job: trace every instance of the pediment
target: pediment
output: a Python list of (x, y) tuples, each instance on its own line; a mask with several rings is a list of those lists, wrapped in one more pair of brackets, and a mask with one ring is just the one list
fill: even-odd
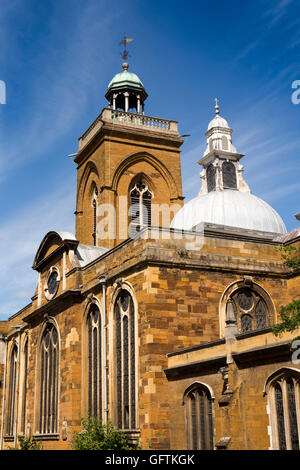
[(49, 260), (51, 259), (51, 255), (53, 255), (64, 249), (68, 246), (72, 247), (73, 251), (78, 246), (78, 242), (73, 234), (69, 232), (49, 231), (45, 236), (40, 244), (35, 256), (33, 265), (33, 269), (39, 271), (44, 264)]

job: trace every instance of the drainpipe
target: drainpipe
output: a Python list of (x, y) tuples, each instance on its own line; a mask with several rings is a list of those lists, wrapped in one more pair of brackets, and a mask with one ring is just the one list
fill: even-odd
[(102, 287), (102, 307), (104, 319), (104, 333), (103, 344), (104, 366), (104, 414), (105, 412), (104, 423), (107, 424), (108, 422), (108, 372), (107, 349), (107, 326), (106, 303), (106, 277), (103, 275), (99, 277), (99, 281)]
[(7, 352), (8, 346), (7, 337), (3, 335), (1, 339), (5, 342), (5, 355), (4, 370), (3, 389), (2, 409), (1, 424), (1, 429), (0, 446), (0, 450), (2, 450), (3, 442), (4, 419), (5, 396), (6, 390), (6, 379), (7, 359)]

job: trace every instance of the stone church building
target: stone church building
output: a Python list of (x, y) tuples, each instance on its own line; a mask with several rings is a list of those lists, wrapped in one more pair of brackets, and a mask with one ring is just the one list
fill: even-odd
[(79, 430), (81, 416), (96, 416), (124, 430), (131, 442), (139, 440), (143, 449), (299, 449), (300, 427), (300, 364), (289, 349), (293, 336), (290, 332), (276, 338), (271, 327), (278, 321), (280, 307), (299, 297), (299, 272), (285, 266), (277, 247), (300, 244), (300, 227), (287, 234), (283, 220), (267, 203), (252, 194), (243, 177), (242, 155), (232, 144), (232, 130), (225, 119), (220, 116), (218, 104), (205, 134), (207, 147), (200, 161), (202, 185), (199, 194), (185, 205), (182, 191), (180, 151), (183, 140), (176, 121), (147, 116), (144, 105), (148, 95), (138, 76), (128, 71), (128, 64), (124, 62), (122, 71), (112, 79), (105, 94), (108, 104), (81, 137), (74, 161), (77, 167), (76, 220), (75, 233), (49, 231), (42, 239), (31, 266), (37, 272), (37, 285), (29, 304), (0, 324), (0, 398), (1, 450), (16, 444), (18, 435), (33, 436), (42, 441), (44, 449), (69, 449), (73, 430)]

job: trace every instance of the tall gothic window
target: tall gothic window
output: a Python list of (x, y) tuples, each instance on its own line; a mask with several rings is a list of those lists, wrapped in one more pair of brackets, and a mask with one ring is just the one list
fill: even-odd
[(6, 433), (10, 436), (14, 435), (15, 424), (16, 416), (16, 401), (17, 389), (16, 391), (17, 383), (18, 349), (16, 343), (12, 349), (10, 363), (9, 387), (8, 396), (8, 407), (7, 424)]
[(94, 189), (92, 200), (93, 216), (93, 233), (92, 231), (93, 243), (95, 247), (97, 244), (97, 201), (98, 191), (96, 186)]
[(130, 192), (130, 219), (131, 217), (130, 226), (130, 235), (132, 236), (141, 230), (144, 226), (151, 226), (151, 200), (153, 196), (146, 181), (141, 177), (135, 182), (135, 183)]
[(271, 380), (268, 386), (268, 392), (270, 408), (273, 443), (273, 448), (280, 450), (300, 450), (300, 374), (292, 370), (286, 369)]
[(187, 438), (188, 449), (195, 450), (213, 450), (213, 401), (210, 393), (207, 387), (201, 384), (196, 384), (186, 392), (184, 399), (185, 410), (186, 418)]
[(232, 162), (228, 161), (224, 161), (222, 165), (223, 184), (223, 188), (226, 189), (236, 189), (237, 187), (236, 169), (234, 164)]
[(121, 429), (136, 429), (136, 362), (135, 357), (136, 353), (135, 334), (135, 312), (133, 300), (131, 296), (127, 291), (123, 289), (119, 293), (115, 302), (115, 320), (116, 332), (115, 336), (116, 340), (116, 370), (117, 392), (117, 413), (118, 427)]
[(102, 419), (102, 380), (101, 382), (102, 374), (102, 332), (101, 315), (99, 309), (96, 304), (92, 304), (87, 317), (88, 337), (88, 412), (89, 416), (93, 416)]
[(40, 355), (40, 402), (39, 425), (39, 432), (42, 434), (46, 434), (57, 433), (58, 407), (58, 379), (59, 349), (58, 332), (53, 324), (48, 323), (43, 334), (41, 345)]
[(27, 391), (27, 386), (28, 364), (28, 338), (26, 338), (24, 346), (23, 355), (23, 370), (22, 397), (22, 404), (21, 425), (21, 430), (25, 435), (26, 417), (26, 413)]
[(242, 287), (234, 292), (231, 296), (228, 302), (231, 302), (238, 326), (239, 332), (244, 333), (249, 331), (263, 329), (269, 325), (269, 317), (267, 305), (264, 299), (257, 292), (250, 288), (246, 287)]

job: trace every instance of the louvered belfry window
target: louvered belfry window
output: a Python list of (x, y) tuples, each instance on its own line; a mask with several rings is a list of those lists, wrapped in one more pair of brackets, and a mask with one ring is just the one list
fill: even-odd
[(271, 396), (270, 403), (271, 413), (275, 418), (272, 422), (273, 441), (277, 449), (282, 450), (300, 450), (300, 438), (299, 434), (300, 424), (300, 374), (294, 371), (289, 372), (288, 369), (284, 374), (275, 379), (271, 383), (270, 391), (268, 392)]
[(257, 330), (265, 328), (269, 325), (268, 310), (265, 300), (254, 290), (248, 287), (242, 287), (236, 291), (231, 295), (230, 300), (233, 304), (237, 319), (239, 332), (244, 333), (254, 330)]
[(187, 432), (187, 436), (188, 448), (192, 450), (213, 450), (213, 411), (212, 398), (208, 389), (202, 385), (195, 385), (187, 394), (184, 401), (185, 405)]
[(207, 186), (208, 193), (216, 189), (216, 172), (215, 168), (213, 164), (209, 164), (206, 170)]
[(90, 308), (87, 319), (88, 331), (88, 415), (102, 419), (102, 344), (102, 328), (100, 310), (94, 303)]
[(135, 334), (135, 312), (133, 300), (130, 294), (126, 290), (122, 289), (118, 295), (115, 304), (115, 320), (116, 330), (115, 334), (116, 342), (116, 373), (117, 395), (117, 411), (118, 427), (121, 429), (136, 429), (136, 362), (135, 357), (136, 353)]
[(151, 226), (151, 202), (153, 195), (144, 179), (140, 177), (136, 182), (130, 191), (130, 206), (129, 210), (130, 220), (130, 226), (129, 235), (133, 236), (143, 228), (147, 226)]
[(232, 162), (228, 161), (224, 161), (222, 165), (223, 184), (223, 188), (226, 189), (236, 189), (237, 187), (236, 169), (234, 164)]
[(15, 435), (14, 434), (16, 415), (16, 389), (17, 373), (18, 353), (18, 349), (17, 345), (14, 345), (11, 353), (10, 368), (9, 382), (8, 399), (8, 410), (6, 430), (6, 434), (9, 436)]
[(59, 349), (58, 332), (53, 324), (49, 323), (44, 331), (41, 346), (41, 359), (40, 368), (41, 372), (40, 399), (40, 409), (39, 432), (42, 434), (50, 434), (57, 433), (58, 407), (58, 379)]

